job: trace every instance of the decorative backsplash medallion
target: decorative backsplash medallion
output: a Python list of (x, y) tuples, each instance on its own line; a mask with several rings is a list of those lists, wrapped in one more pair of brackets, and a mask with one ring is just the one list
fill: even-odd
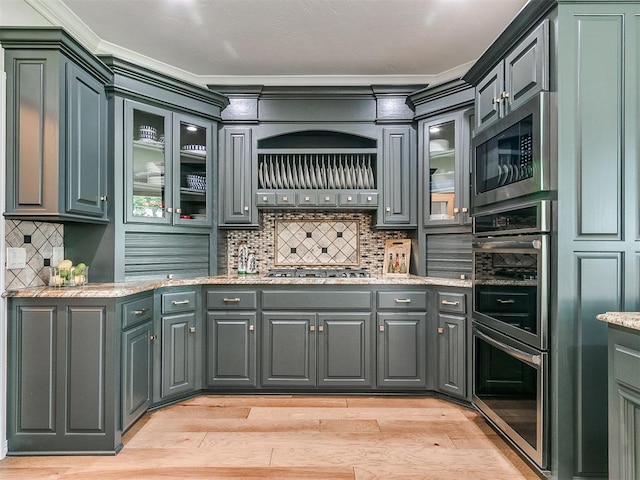
[(309, 221), (275, 220), (275, 265), (280, 266), (359, 266), (359, 226), (357, 221), (348, 220), (336, 221), (327, 221), (317, 220)]

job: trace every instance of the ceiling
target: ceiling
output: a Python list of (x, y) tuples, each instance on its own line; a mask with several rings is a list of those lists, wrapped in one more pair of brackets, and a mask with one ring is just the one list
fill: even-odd
[(328, 85), (413, 84), (434, 84), (460, 77), (503, 30), (528, 0), (23, 0), (52, 23), (63, 26), (96, 53), (109, 53), (199, 84)]

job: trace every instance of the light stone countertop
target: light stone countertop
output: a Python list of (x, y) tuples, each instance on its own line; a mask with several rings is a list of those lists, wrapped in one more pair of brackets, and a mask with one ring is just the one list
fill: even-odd
[(600, 314), (596, 316), (597, 319), (604, 322), (640, 331), (640, 312), (605, 312), (607, 313)]
[(466, 288), (471, 288), (471, 280), (416, 276), (402, 277), (339, 278), (266, 278), (261, 275), (220, 275), (208, 277), (199, 277), (184, 279), (169, 279), (115, 283), (102, 283), (88, 284), (82, 287), (72, 287), (52, 288), (47, 286), (10, 290), (5, 291), (1, 296), (13, 298), (113, 298), (122, 297), (159, 288), (198, 285), (254, 285), (258, 286), (287, 285), (301, 286), (306, 285), (405, 285), (414, 286), (418, 285)]

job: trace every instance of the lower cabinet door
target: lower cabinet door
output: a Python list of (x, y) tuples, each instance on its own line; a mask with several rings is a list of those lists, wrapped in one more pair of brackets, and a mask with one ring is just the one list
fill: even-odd
[(195, 339), (195, 312), (162, 317), (161, 372), (161, 399), (191, 392), (196, 388), (195, 363), (196, 358)]
[(206, 351), (207, 355), (207, 385), (213, 387), (220, 386), (257, 387), (256, 368), (256, 340), (255, 336), (256, 316), (255, 312), (208, 312), (206, 321), (207, 337)]
[(372, 315), (363, 313), (318, 314), (317, 342), (318, 346), (318, 387), (355, 387), (370, 388), (373, 384), (372, 371), (370, 321)]
[(392, 313), (378, 313), (377, 331), (378, 359), (378, 366), (377, 381), (379, 387), (404, 389), (409, 388), (425, 388), (426, 384), (426, 314), (417, 312), (394, 312)]
[(153, 367), (153, 323), (151, 320), (147, 322), (123, 332), (122, 339), (122, 430), (126, 430), (152, 405)]
[(270, 313), (263, 313), (262, 320), (262, 386), (316, 387), (316, 361), (315, 314), (290, 312), (284, 313)]
[(466, 318), (452, 315), (440, 314), (438, 318), (438, 390), (445, 393), (461, 397), (466, 397), (466, 337), (465, 332)]

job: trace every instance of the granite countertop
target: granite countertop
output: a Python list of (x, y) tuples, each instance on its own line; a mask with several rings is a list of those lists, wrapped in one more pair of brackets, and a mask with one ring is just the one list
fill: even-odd
[(639, 330), (640, 332), (640, 312), (606, 312), (606, 313), (597, 315), (596, 318), (599, 320), (607, 323), (625, 327), (630, 329)]
[(221, 275), (209, 277), (199, 277), (184, 279), (169, 279), (115, 283), (102, 283), (88, 284), (82, 287), (72, 287), (52, 288), (47, 286), (8, 290), (3, 293), (3, 297), (22, 298), (111, 298), (122, 297), (158, 288), (197, 285), (254, 285), (258, 286), (275, 285), (408, 285), (440, 286), (464, 288), (471, 288), (471, 280), (416, 276), (402, 277), (339, 278), (266, 278), (260, 275)]

